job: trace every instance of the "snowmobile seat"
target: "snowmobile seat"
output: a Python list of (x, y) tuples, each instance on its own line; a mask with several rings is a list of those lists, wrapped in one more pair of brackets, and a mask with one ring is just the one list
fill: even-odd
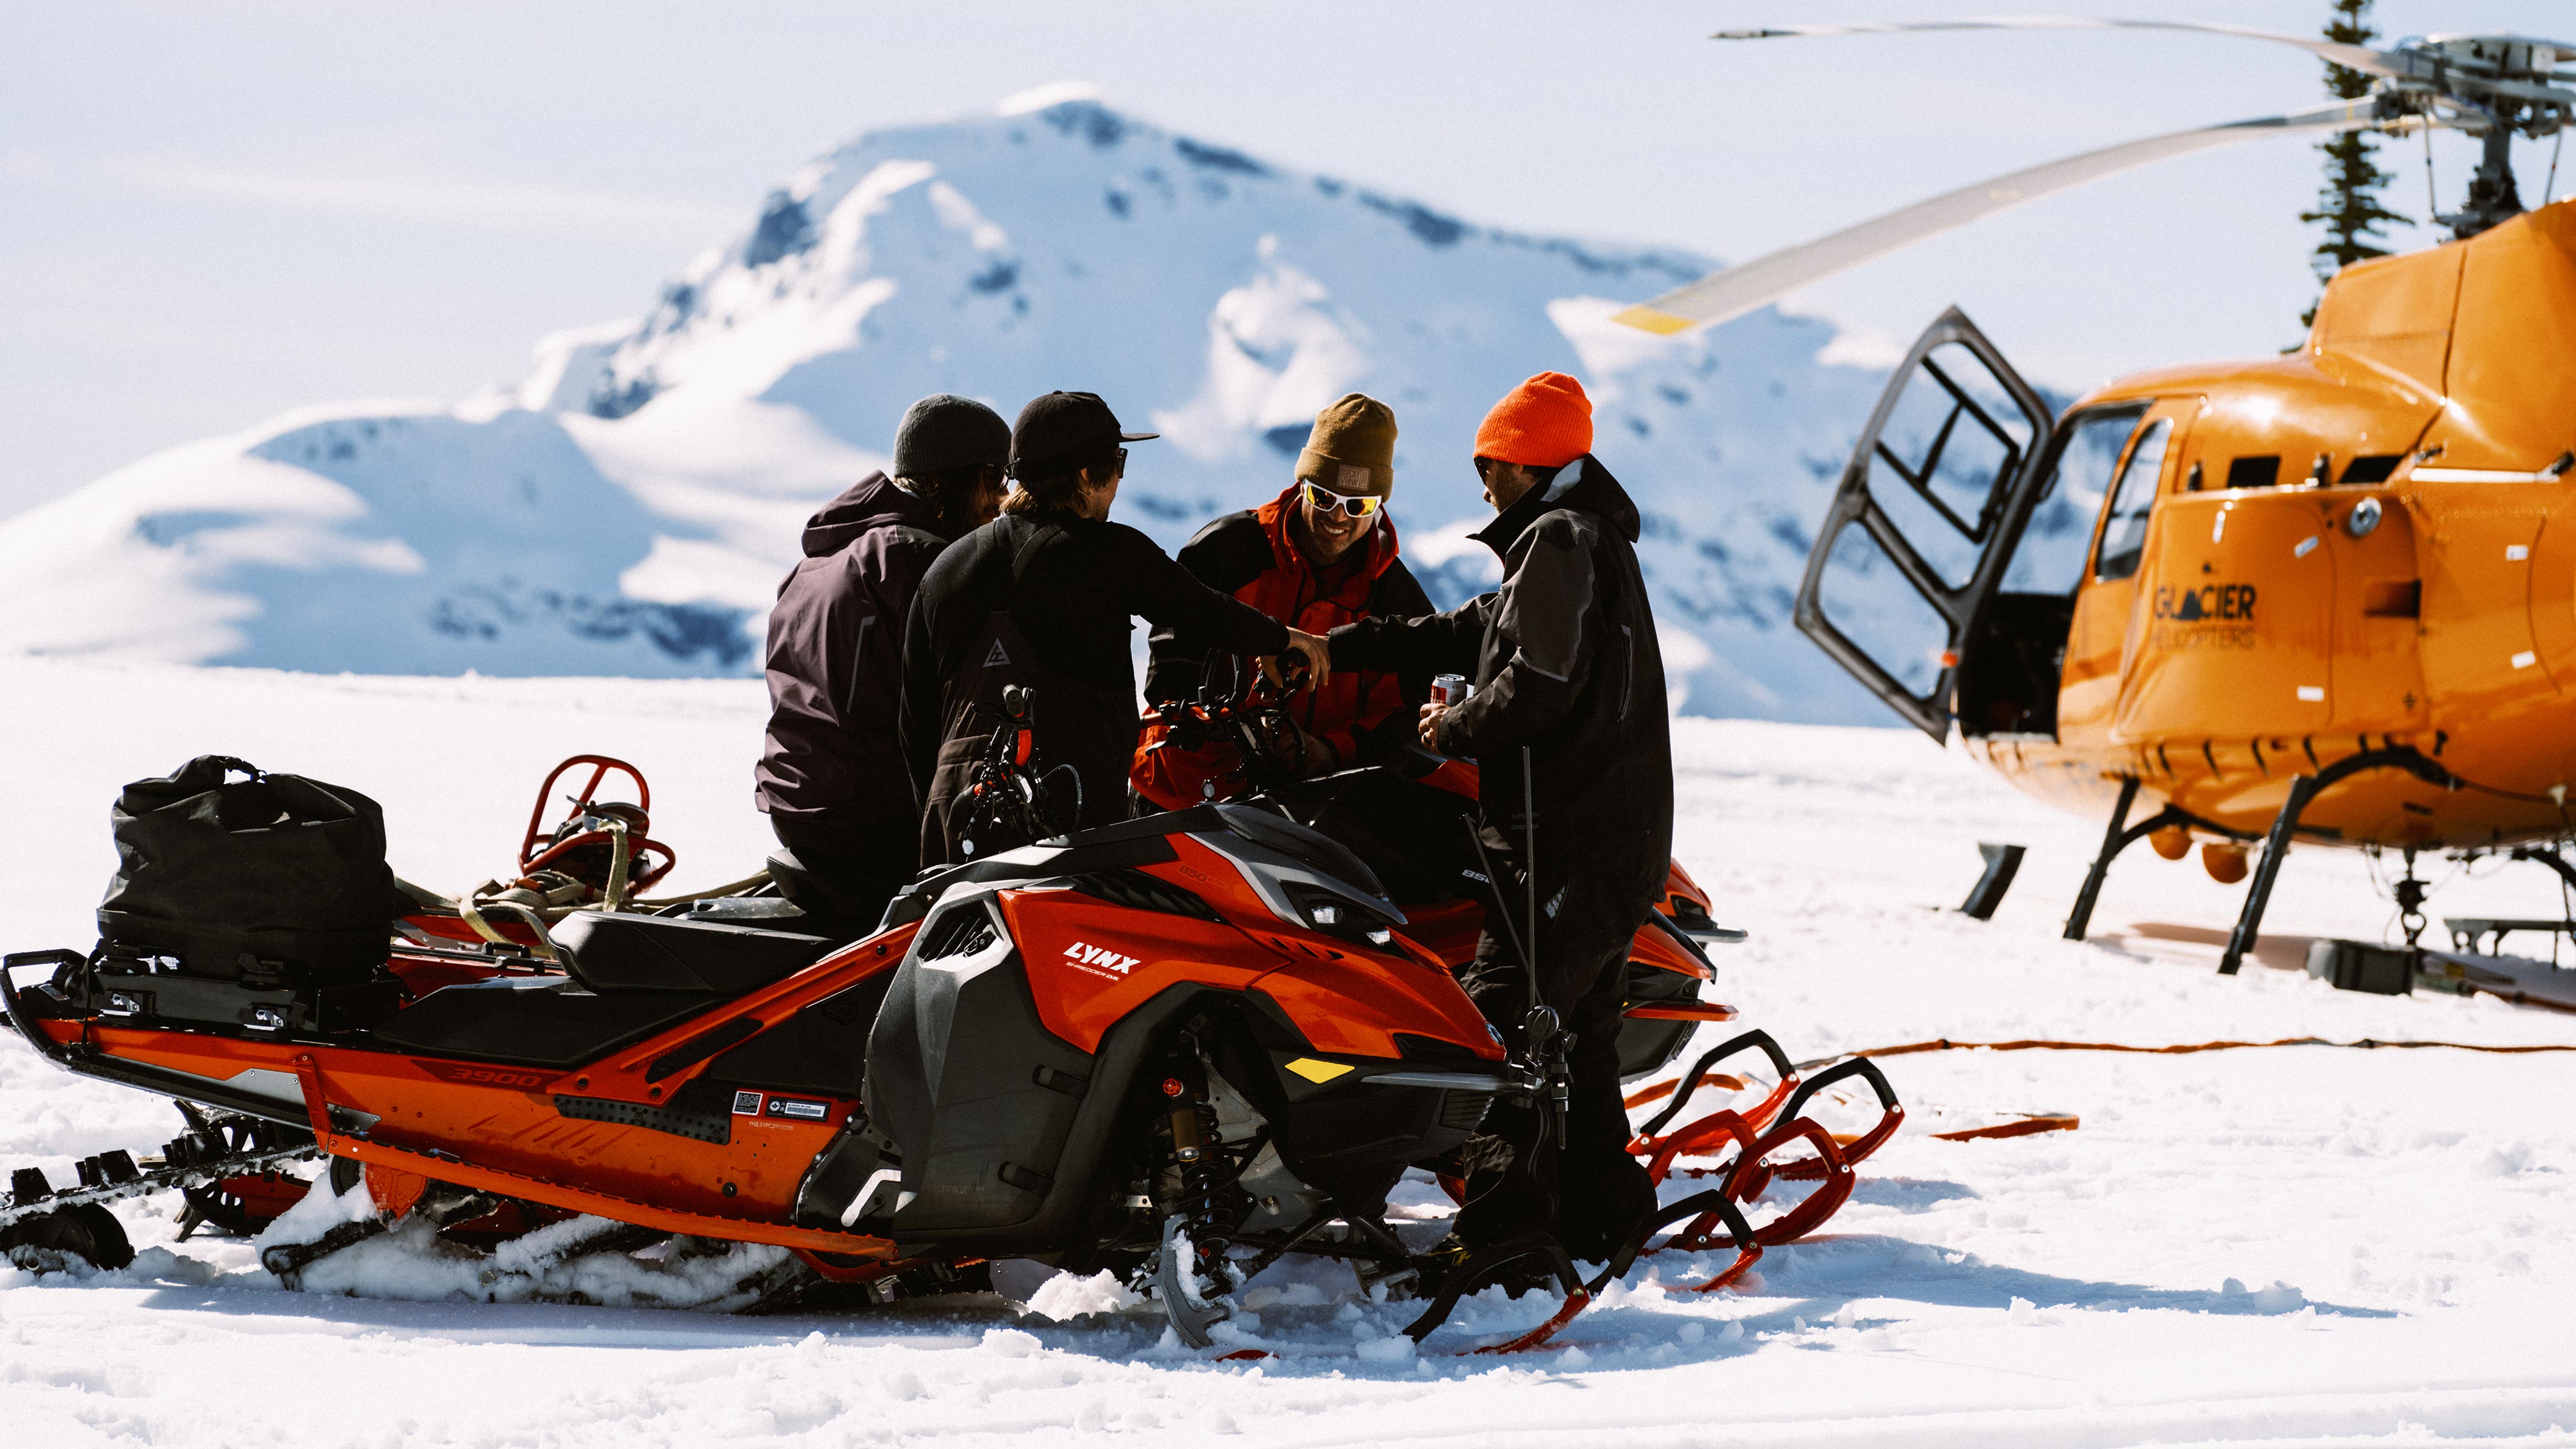
[(583, 1065), (721, 1004), (721, 998), (705, 993), (633, 992), (607, 996), (584, 991), (569, 976), (504, 976), (437, 989), (374, 1028), (369, 1037), (378, 1044), (425, 1055), (558, 1068)]
[(379, 1044), (429, 1055), (561, 1068), (586, 1064), (808, 967), (834, 948), (822, 938), (677, 918), (577, 911), (552, 929), (551, 936), (568, 974), (499, 978), (444, 987), (395, 1014), (370, 1033)]
[(834, 945), (826, 938), (691, 919), (577, 911), (552, 929), (552, 937), (570, 975), (586, 989), (601, 996), (653, 993), (736, 998), (774, 983), (819, 961)]

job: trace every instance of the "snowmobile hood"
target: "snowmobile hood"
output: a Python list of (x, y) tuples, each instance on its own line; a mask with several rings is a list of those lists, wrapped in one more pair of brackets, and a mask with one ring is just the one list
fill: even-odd
[(895, 525), (913, 526), (949, 539), (936, 511), (928, 503), (897, 487), (883, 471), (873, 472), (829, 502), (808, 519), (802, 538), (802, 551), (806, 557), (829, 557), (872, 530)]

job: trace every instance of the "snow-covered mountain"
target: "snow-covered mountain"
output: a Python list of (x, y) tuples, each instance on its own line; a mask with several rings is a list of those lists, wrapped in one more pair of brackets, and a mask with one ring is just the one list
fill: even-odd
[(640, 320), (545, 338), (522, 385), (454, 406), (374, 401), (318, 408), (147, 458), (0, 526), (0, 649), (360, 672), (689, 675), (756, 672), (762, 616), (812, 505), (882, 461), (900, 413), (916, 395), (943, 389), (987, 398), (1006, 415), (1049, 388), (1091, 389), (1167, 439), (1135, 450), (1120, 514), (1175, 547), (1208, 517), (1273, 495), (1320, 404), (1355, 388), (1390, 401), (1402, 427), (1394, 512), (1415, 565), (1445, 603), (1483, 588), (1492, 560), (1462, 535), (1486, 516), (1469, 461), (1474, 424), (1506, 388), (1542, 368), (1577, 373), (1596, 397), (1599, 454), (1647, 510), (1645, 553), (1671, 670), (1691, 712), (1876, 723), (1876, 708), (1789, 625), (1790, 605), (1814, 523), (1880, 377), (1818, 360), (1831, 328), (1766, 310), (1708, 334), (1658, 340), (1609, 325), (1610, 310), (1707, 270), (1707, 257), (1480, 228), (1410, 201), (1161, 130), (1085, 97), (1054, 95), (964, 119), (871, 133), (809, 164), (774, 192), (742, 235), (696, 259)]

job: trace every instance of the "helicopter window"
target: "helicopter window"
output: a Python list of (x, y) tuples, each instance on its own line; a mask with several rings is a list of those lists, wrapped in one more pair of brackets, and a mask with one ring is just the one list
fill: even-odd
[(1963, 344), (1945, 343), (1926, 356), (1897, 399), (1870, 454), (1869, 494), (1899, 533), (1948, 588), (1961, 587), (1971, 577), (2005, 501), (1997, 484), (2017, 471), (2036, 429), (1992, 370)]
[(2120, 476), (2105, 528), (2095, 575), (2098, 581), (2125, 579), (2137, 573), (2145, 543), (2148, 523), (2162, 471), (2171, 429), (2170, 419), (2158, 418), (2141, 433)]
[(1951, 639), (1949, 622), (1910, 582), (1881, 544), (1865, 527), (1846, 527), (1834, 541), (1819, 585), (1821, 610), (1839, 632), (1917, 699), (1929, 698), (1939, 680)]
[(2088, 411), (2070, 420), (2063, 432), (2049, 474), (2020, 537), (2001, 589), (2008, 593), (2071, 595), (2081, 577), (2092, 539), (2093, 525), (2108, 494), (2120, 458), (2144, 408), (2134, 406)]
[(2277, 455), (2237, 457), (2230, 462), (2226, 486), (2230, 490), (2273, 487), (2277, 483), (2280, 460)]

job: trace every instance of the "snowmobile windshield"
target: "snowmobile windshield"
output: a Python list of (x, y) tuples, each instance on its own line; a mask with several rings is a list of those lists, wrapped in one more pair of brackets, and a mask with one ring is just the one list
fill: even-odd
[(1223, 834), (1285, 857), (1361, 893), (1398, 923), (1403, 915), (1387, 902), (1385, 887), (1368, 865), (1344, 845), (1272, 811), (1230, 803), (1197, 806), (1181, 811), (1151, 815), (1000, 853), (990, 858), (926, 873), (899, 893), (890, 904), (884, 926), (921, 919), (941, 893), (953, 885), (1039, 879), (1082, 871), (1136, 866), (1173, 858), (1167, 840), (1172, 836)]
[(1383, 900), (1387, 890), (1369, 866), (1343, 844), (1271, 811), (1227, 802), (1212, 806), (1230, 833), (1254, 844), (1278, 851)]

